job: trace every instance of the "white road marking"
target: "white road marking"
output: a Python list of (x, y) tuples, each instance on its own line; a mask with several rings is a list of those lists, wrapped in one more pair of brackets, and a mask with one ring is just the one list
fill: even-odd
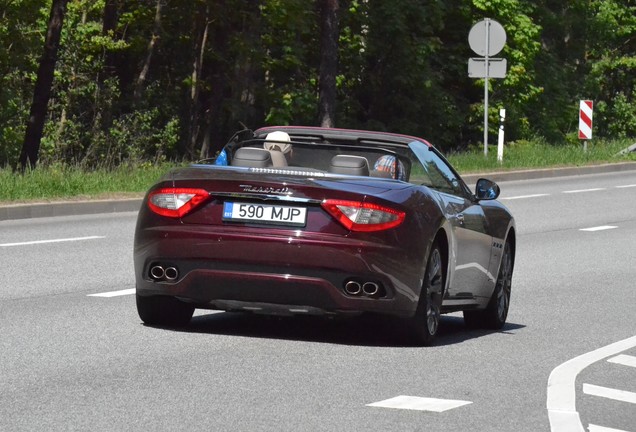
[(442, 412), (472, 403), (471, 401), (452, 400), (407, 396), (402, 395), (393, 398), (369, 404), (366, 406), (375, 407), (415, 410), (423, 411)]
[(133, 289), (128, 289), (116, 291), (100, 293), (86, 295), (88, 296), (99, 297), (103, 297), (107, 298), (121, 296), (130, 295), (135, 294), (135, 288), (131, 288)]
[(584, 432), (580, 419), (579, 414), (576, 410), (576, 378), (579, 373), (588, 366), (594, 363), (632, 348), (636, 346), (636, 335), (574, 358), (556, 367), (551, 373), (548, 380), (547, 395), (547, 408), (552, 432)]
[(636, 184), (631, 184), (629, 185), (624, 185), (614, 186), (617, 188), (629, 188), (636, 187)]
[(580, 229), (580, 231), (593, 232), (597, 231), (608, 230), (618, 228), (617, 226), (613, 226), (605, 225), (607, 226), (602, 226), (592, 227), (588, 228)]
[(498, 198), (501, 200), (509, 200), (522, 199), (540, 197), (549, 196), (549, 194), (533, 194), (531, 195), (527, 195), (508, 197), (504, 197)]
[(8, 243), (0, 244), (0, 247), (8, 247), (30, 245), (43, 244), (64, 242), (68, 242), (81, 241), (88, 240), (101, 239), (105, 238), (105, 236), (89, 236), (85, 237), (67, 238), (33, 241), (13, 243)]
[(606, 361), (613, 363), (636, 368), (636, 357), (628, 355), (621, 354), (621, 355), (609, 359)]
[(632, 392), (605, 387), (584, 383), (583, 386), (583, 392), (588, 395), (596, 396), (614, 400), (636, 404), (636, 393)]
[(620, 430), (618, 429), (605, 427), (591, 424), (590, 423), (588, 428), (589, 432), (627, 432), (629, 431)]
[(578, 193), (583, 193), (587, 192), (602, 191), (607, 189), (605, 188), (592, 188), (588, 189), (575, 190), (565, 191), (561, 192), (564, 193), (569, 194)]

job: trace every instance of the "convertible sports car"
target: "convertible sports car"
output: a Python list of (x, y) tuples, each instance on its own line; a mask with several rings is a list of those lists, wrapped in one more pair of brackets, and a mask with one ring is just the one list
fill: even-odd
[(509, 306), (516, 241), (513, 215), (498, 201), (499, 187), (487, 179), (478, 179), (474, 194), (440, 153), (424, 139), (402, 135), (354, 130), (283, 126), (240, 131), (230, 140), (216, 160), (203, 162), (171, 171), (148, 191), (139, 213), (134, 244), (137, 310), (144, 324), (178, 326), (188, 324), (195, 308), (283, 315), (355, 315), (368, 312), (396, 316), (406, 325), (397, 326), (419, 344), (430, 344), (437, 332), (441, 313), (462, 311), (467, 325), (498, 329), (505, 324)]

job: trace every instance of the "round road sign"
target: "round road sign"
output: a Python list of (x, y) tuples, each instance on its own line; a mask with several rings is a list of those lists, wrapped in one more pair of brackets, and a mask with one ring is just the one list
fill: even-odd
[(497, 21), (490, 19), (484, 19), (473, 26), (470, 31), (468, 38), (471, 49), (477, 54), (481, 56), (493, 56), (499, 53), (504, 47), (506, 40), (506, 34), (502, 25)]

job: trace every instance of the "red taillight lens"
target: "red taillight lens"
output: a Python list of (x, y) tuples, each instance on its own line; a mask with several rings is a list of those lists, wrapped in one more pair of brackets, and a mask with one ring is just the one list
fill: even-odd
[(208, 199), (209, 194), (206, 190), (190, 188), (163, 188), (150, 192), (148, 199), (148, 205), (151, 210), (156, 213), (163, 216), (177, 218), (185, 215)]
[(321, 206), (343, 225), (352, 231), (365, 231), (363, 232), (386, 230), (402, 224), (406, 213), (375, 204), (355, 201), (333, 200), (324, 200)]

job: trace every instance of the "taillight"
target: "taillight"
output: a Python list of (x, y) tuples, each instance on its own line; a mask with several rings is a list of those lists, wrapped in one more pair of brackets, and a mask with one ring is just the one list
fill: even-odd
[(403, 221), (405, 216), (404, 212), (395, 210), (390, 208), (371, 203), (353, 201), (337, 200), (326, 200), (322, 202), (322, 207), (343, 225), (352, 231), (377, 231), (389, 229), (400, 225)]
[(163, 216), (176, 218), (184, 216), (208, 199), (209, 194), (206, 190), (190, 188), (163, 188), (150, 192), (148, 199), (148, 205), (151, 210), (156, 213)]

